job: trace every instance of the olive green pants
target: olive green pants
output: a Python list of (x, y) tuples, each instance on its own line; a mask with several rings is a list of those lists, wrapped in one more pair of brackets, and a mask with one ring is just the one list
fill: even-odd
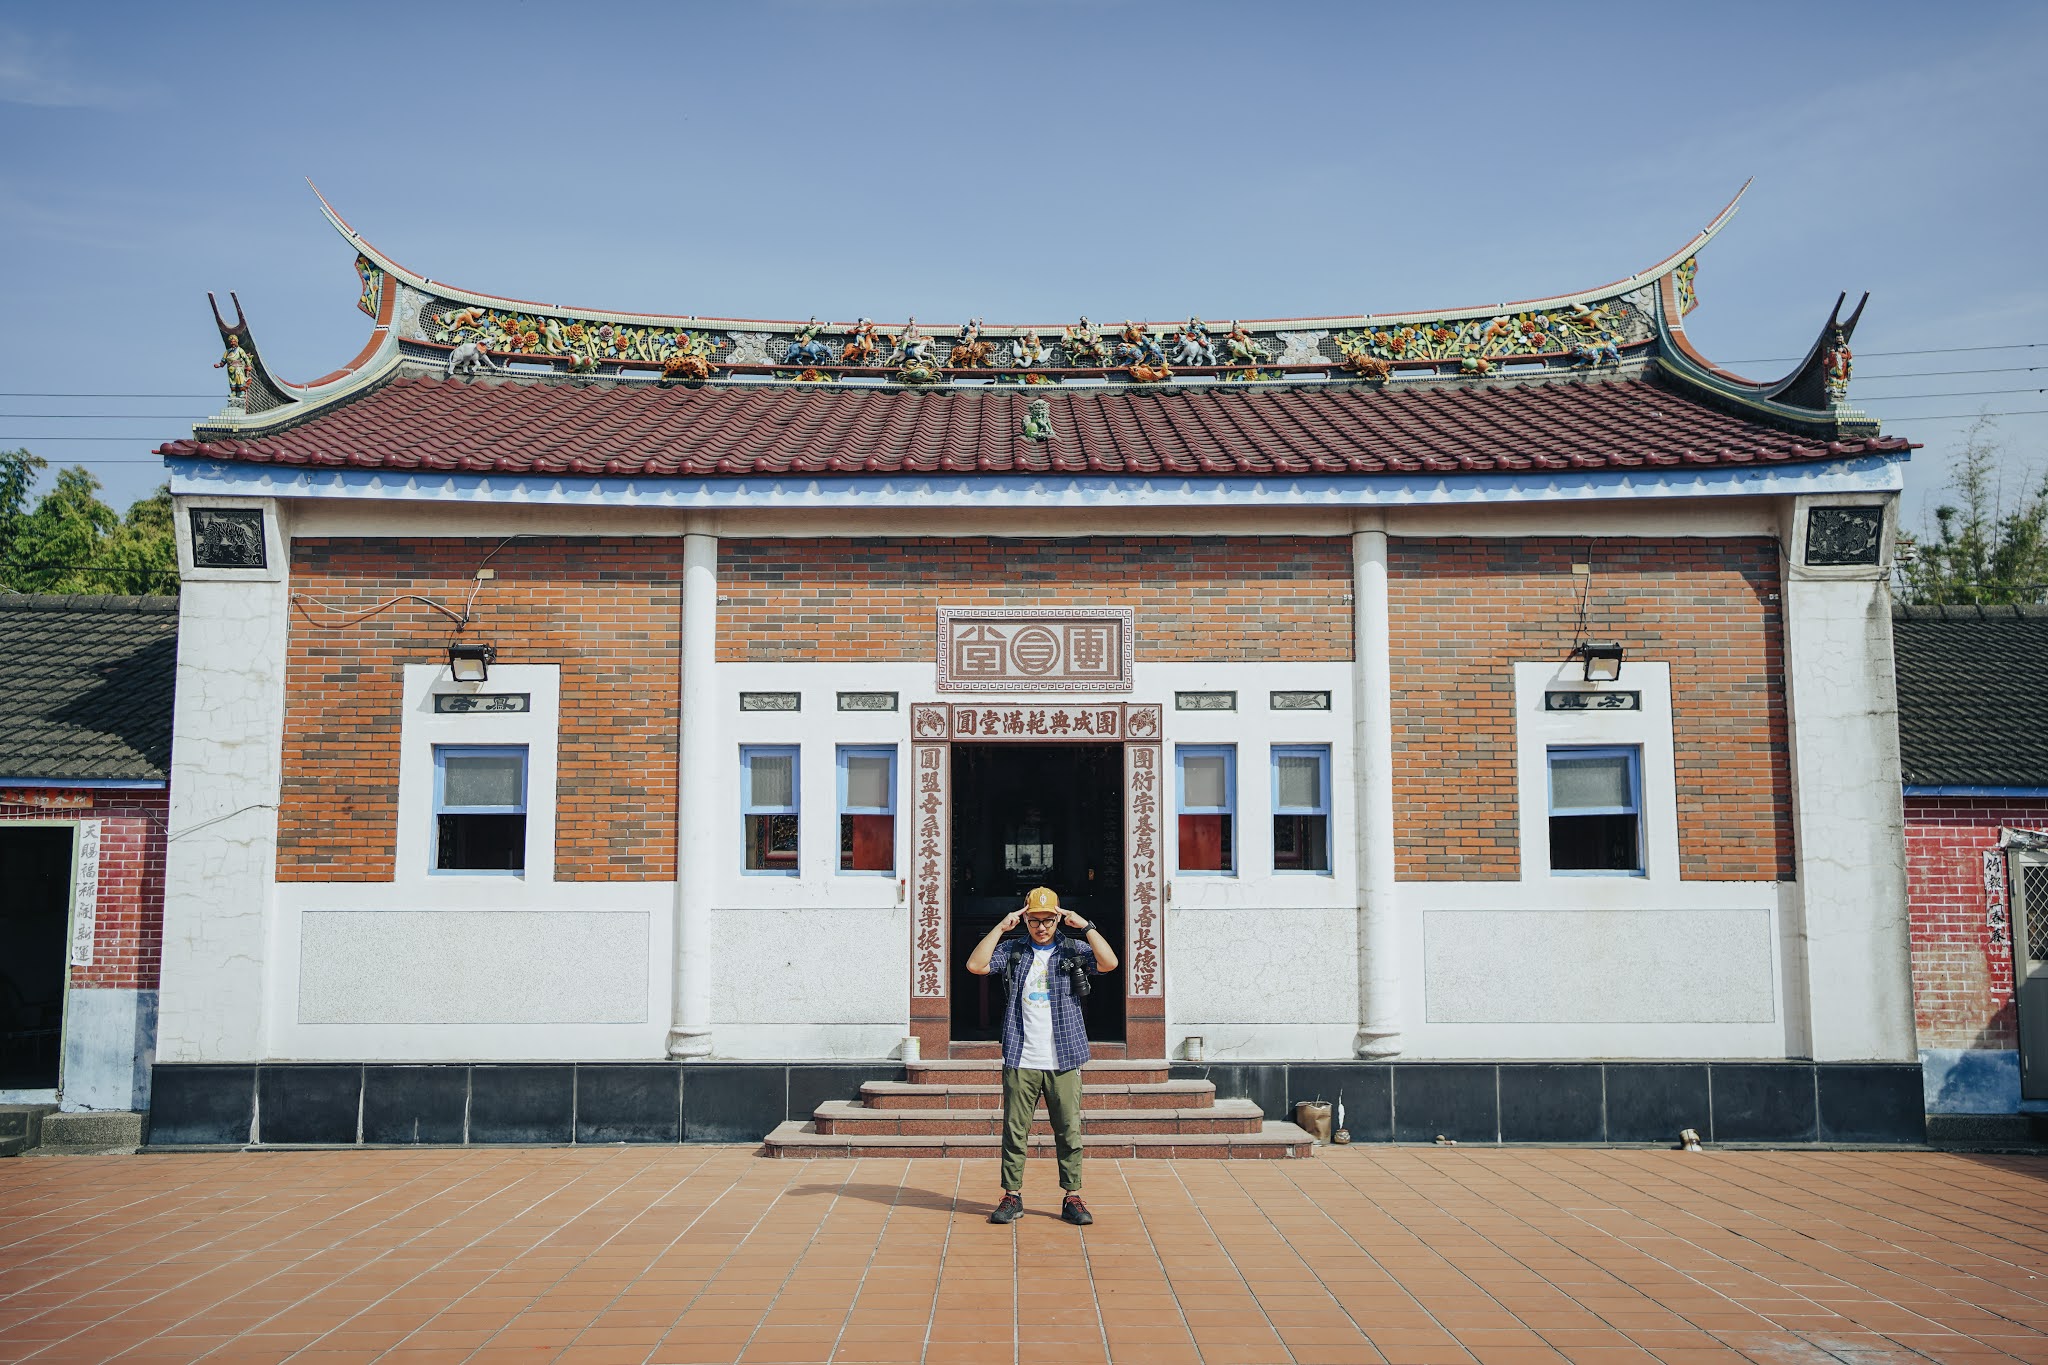
[(1004, 1114), (1004, 1136), (1001, 1175), (1002, 1188), (1010, 1193), (1022, 1190), (1030, 1129), (1040, 1096), (1044, 1097), (1055, 1140), (1060, 1184), (1065, 1191), (1078, 1192), (1082, 1185), (1081, 1069), (1077, 1067), (1060, 1072), (1003, 1068)]

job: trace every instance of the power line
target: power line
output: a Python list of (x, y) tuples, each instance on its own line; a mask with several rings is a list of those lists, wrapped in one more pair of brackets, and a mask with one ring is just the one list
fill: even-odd
[(217, 393), (118, 393), (54, 392), (0, 392), (0, 398), (85, 398), (108, 399), (211, 399), (217, 401), (221, 396)]
[(134, 420), (190, 420), (190, 413), (158, 414), (96, 412), (92, 413), (10, 413), (0, 414), (0, 419), (74, 420), (81, 419)]
[(2041, 409), (2013, 410), (1956, 414), (1926, 414), (1898, 417), (1883, 418), (1884, 423), (1974, 419), (1978, 417), (1997, 417), (2015, 415), (2034, 415), (2048, 413), (2048, 408)]
[[(1995, 351), (2038, 348), (2048, 346), (2048, 342), (2000, 344), (1999, 345), (1952, 347), (1889, 351), (1865, 351), (1857, 353), (1865, 358), (1927, 355)], [(1780, 363), (1788, 363), (1806, 358), (1804, 356), (1757, 358), (1719, 362), (1728, 365), (1746, 365)]]
[(1896, 402), (1937, 398), (2002, 395), (2020, 393), (2039, 393), (2048, 392), (2048, 388), (2033, 388), (2018, 387), (1992, 390), (1938, 392), (1915, 394), (1886, 394), (1869, 396), (1875, 401)]

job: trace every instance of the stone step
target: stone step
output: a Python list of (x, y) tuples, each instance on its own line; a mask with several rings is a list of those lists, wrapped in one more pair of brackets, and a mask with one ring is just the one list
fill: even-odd
[[(1234, 1158), (1243, 1159), (1280, 1159), (1309, 1157), (1315, 1145), (1311, 1136), (1295, 1124), (1268, 1121), (1255, 1132), (1178, 1134), (1083, 1134), (1083, 1150), (1088, 1157), (1140, 1159)], [(814, 1122), (788, 1121), (780, 1125), (764, 1139), (764, 1155), (783, 1158), (995, 1158), (1001, 1154), (1000, 1136), (861, 1136), (819, 1133)], [(1051, 1135), (1032, 1135), (1029, 1153), (1035, 1157), (1052, 1157), (1055, 1151)]]
[(28, 1150), (28, 1141), (25, 1135), (0, 1137), (0, 1159), (17, 1156)]
[(54, 1113), (43, 1117), (40, 1150), (47, 1153), (131, 1152), (140, 1147), (143, 1141), (144, 1115), (137, 1111), (83, 1111)]
[[(861, 1085), (861, 1099), (869, 1108), (887, 1110), (937, 1110), (1000, 1109), (1002, 1085), (952, 1082), (917, 1084), (893, 1081), (870, 1081)], [(1214, 1103), (1215, 1085), (1208, 1080), (1172, 1080), (1156, 1083), (1083, 1083), (1083, 1110), (1176, 1109), (1205, 1107)]]
[[(912, 1084), (1001, 1084), (1001, 1058), (986, 1059), (930, 1060), (905, 1064), (906, 1080)], [(1169, 1063), (1163, 1060), (1138, 1060), (1112, 1058), (1091, 1060), (1083, 1065), (1084, 1083), (1160, 1084), (1170, 1080)]]
[[(1002, 1135), (1002, 1113), (992, 1108), (951, 1110), (876, 1110), (852, 1101), (829, 1101), (819, 1105), (813, 1112), (815, 1130), (822, 1134), (843, 1135), (955, 1136)], [(1105, 1134), (1161, 1134), (1260, 1133), (1264, 1116), (1255, 1101), (1221, 1100), (1208, 1107), (1083, 1112), (1083, 1137)], [(1050, 1123), (1041, 1110), (1032, 1127), (1033, 1134), (1050, 1134)]]

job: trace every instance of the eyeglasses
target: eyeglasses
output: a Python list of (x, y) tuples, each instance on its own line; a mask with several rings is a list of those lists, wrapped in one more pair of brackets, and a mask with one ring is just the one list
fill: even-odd
[(1043, 927), (1055, 927), (1059, 922), (1058, 917), (1027, 917), (1025, 923), (1032, 926)]

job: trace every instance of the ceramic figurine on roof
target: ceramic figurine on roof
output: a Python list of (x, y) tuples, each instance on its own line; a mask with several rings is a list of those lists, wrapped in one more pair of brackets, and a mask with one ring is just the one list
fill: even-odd
[(1026, 417), (1022, 430), (1023, 438), (1034, 441), (1045, 441), (1053, 438), (1053, 429), (1049, 402), (1044, 399), (1034, 399), (1028, 404)]
[(226, 348), (222, 357), (212, 367), (225, 370), (231, 398), (238, 402), (245, 398), (253, 378), (253, 367), (249, 354), (242, 346), (238, 335), (231, 333), (225, 338)]
[(678, 382), (699, 383), (709, 380), (712, 375), (712, 360), (723, 341), (714, 341), (707, 332), (691, 333), (686, 331), (678, 333), (674, 347), (663, 364), (661, 373), (663, 382)]
[(1093, 326), (1086, 315), (1082, 315), (1078, 323), (1064, 329), (1063, 342), (1070, 364), (1077, 366), (1099, 366), (1106, 363), (1105, 347), (1098, 329)]
[(830, 348), (818, 338), (823, 329), (814, 315), (806, 323), (796, 328), (793, 339), (786, 349), (783, 358), (783, 364), (813, 366), (832, 363)]
[(374, 318), (378, 315), (385, 277), (385, 273), (367, 258), (359, 253), (354, 261), (361, 285), (361, 289), (357, 305), (360, 311)]
[(866, 366), (872, 363), (879, 349), (876, 326), (872, 319), (861, 317), (854, 324), (847, 340), (842, 347), (840, 363), (845, 366)]
[(1217, 362), (1213, 341), (1209, 330), (1199, 317), (1191, 316), (1183, 327), (1175, 332), (1172, 339), (1174, 343), (1173, 363), (1189, 366), (1215, 366)]
[(1830, 407), (1846, 407), (1853, 365), (1853, 356), (1843, 330), (1838, 327), (1833, 329), (1828, 346), (1822, 357), (1823, 374), (1826, 397)]
[(930, 367), (932, 362), (930, 351), (932, 341), (918, 326), (914, 316), (907, 319), (904, 331), (891, 341), (897, 351), (894, 360), (899, 367), (906, 368), (913, 366)]
[(1042, 341), (1036, 330), (1028, 329), (1013, 342), (1013, 366), (1022, 369), (1032, 369), (1046, 364), (1047, 353)]
[(1143, 365), (1151, 369), (1164, 368), (1167, 362), (1163, 346), (1143, 328), (1127, 319), (1118, 334), (1118, 341), (1112, 352), (1110, 363), (1113, 367), (1128, 368)]
[(1223, 343), (1229, 364), (1262, 365), (1269, 359), (1266, 353), (1239, 321), (1233, 320)]
[(984, 368), (992, 364), (992, 355), (995, 347), (993, 342), (981, 339), (982, 319), (971, 318), (959, 328), (956, 343), (951, 350), (947, 363), (951, 368)]

